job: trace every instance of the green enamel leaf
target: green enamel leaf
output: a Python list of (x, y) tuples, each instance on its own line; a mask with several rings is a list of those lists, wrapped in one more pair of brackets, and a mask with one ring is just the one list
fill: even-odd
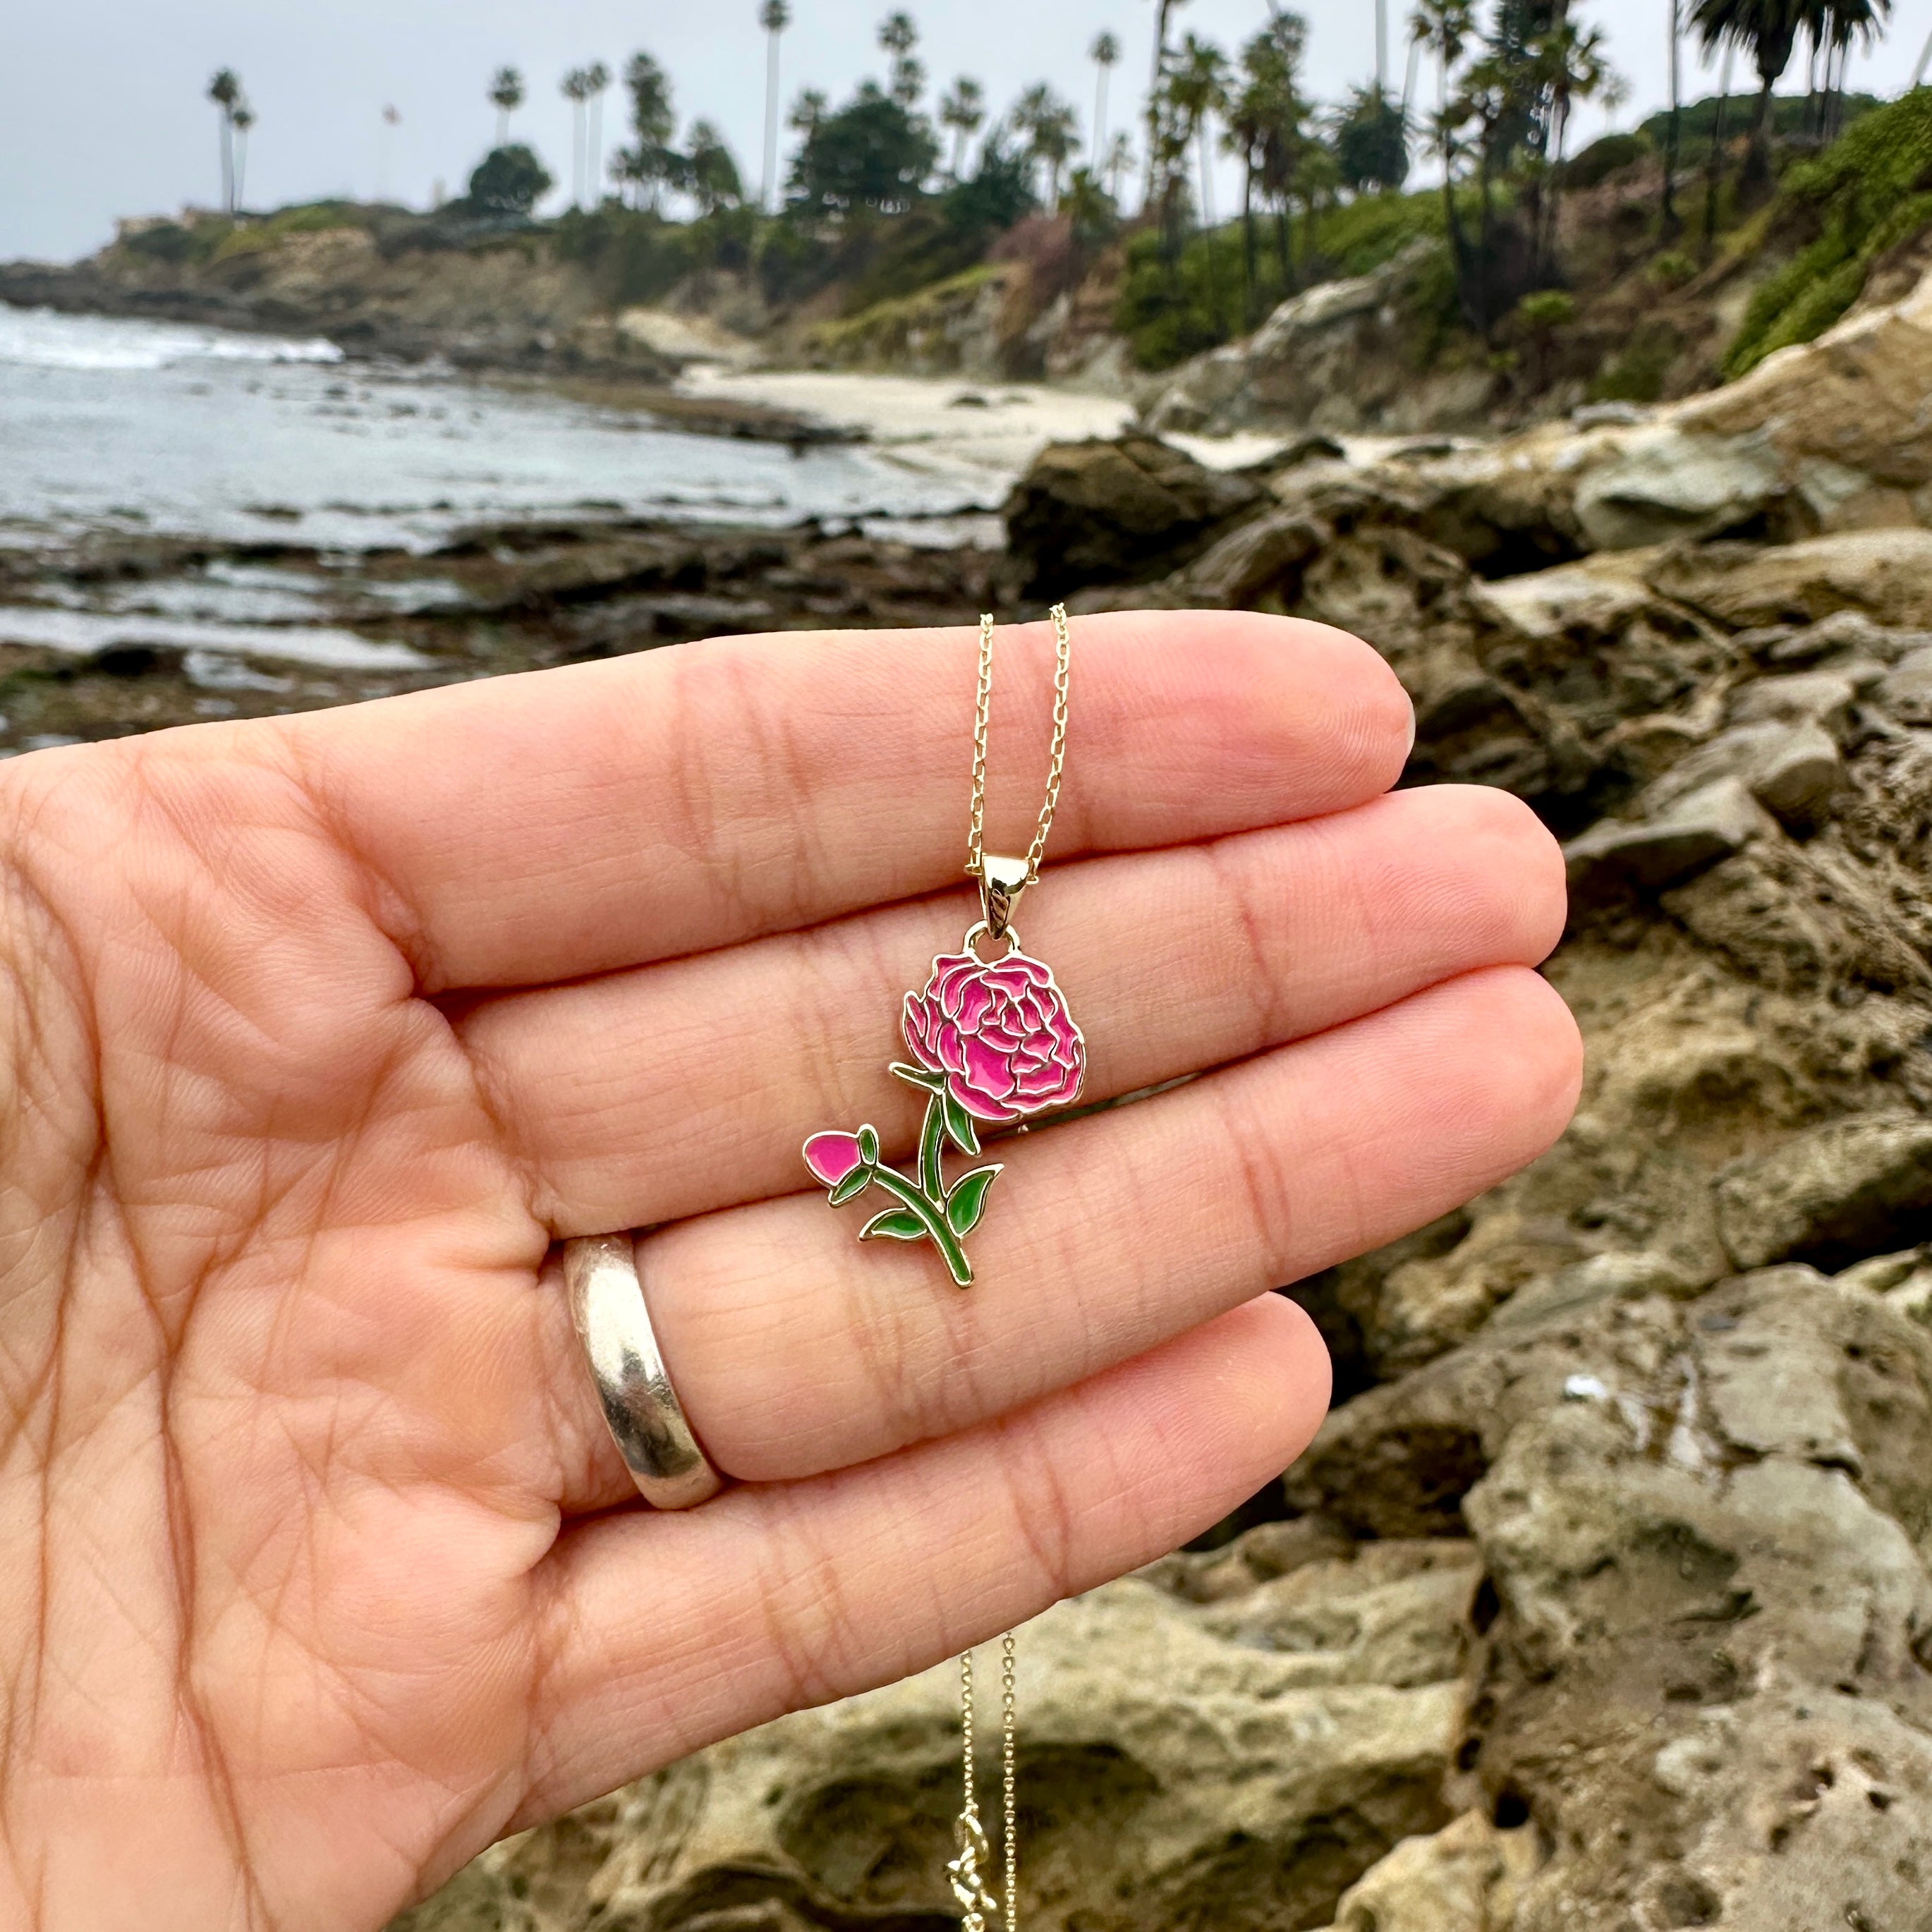
[(924, 1239), (928, 1231), (916, 1214), (902, 1209), (885, 1211), (873, 1218), (861, 1232), (860, 1239), (868, 1240), (882, 1238), (908, 1241)]
[(982, 1150), (973, 1118), (948, 1090), (944, 1095), (944, 1122), (947, 1134), (958, 1148), (967, 1156), (976, 1157)]
[(986, 1193), (993, 1180), (1003, 1169), (997, 1165), (974, 1171), (962, 1178), (952, 1190), (946, 1203), (947, 1222), (955, 1234), (962, 1239), (976, 1227), (983, 1213)]
[(880, 1149), (878, 1137), (874, 1128), (868, 1124), (861, 1126), (856, 1138), (861, 1158), (867, 1166), (874, 1165), (878, 1161)]
[(862, 1164), (850, 1171), (832, 1190), (830, 1197), (831, 1205), (839, 1206), (856, 1198), (872, 1183), (872, 1171), (869, 1166)]
[(932, 1072), (921, 1068), (902, 1063), (892, 1063), (888, 1069), (892, 1076), (928, 1093), (938, 1092), (944, 1086), (946, 1077), (944, 1074)]

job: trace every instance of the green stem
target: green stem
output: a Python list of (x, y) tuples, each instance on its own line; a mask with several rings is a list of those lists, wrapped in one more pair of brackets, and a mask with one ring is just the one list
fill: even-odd
[(942, 1160), (945, 1131), (944, 1098), (940, 1092), (933, 1092), (929, 1096), (922, 1132), (919, 1162), (920, 1185), (927, 1198), (935, 1204), (944, 1204), (946, 1196)]
[(973, 1270), (962, 1246), (946, 1222), (944, 1209), (895, 1170), (881, 1165), (872, 1171), (872, 1183), (891, 1195), (917, 1217), (942, 1255), (956, 1284), (963, 1288), (972, 1283)]

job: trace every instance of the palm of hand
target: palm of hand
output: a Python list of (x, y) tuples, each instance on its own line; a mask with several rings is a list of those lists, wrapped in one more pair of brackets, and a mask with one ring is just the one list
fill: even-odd
[[(0, 1204), (0, 1919), (98, 1923), (102, 1898), (143, 1898), (158, 1924), (374, 1927), (491, 1840), (750, 1722), (910, 1670), (1193, 1534), (1291, 1459), (1318, 1419), (1326, 1372), (1304, 1323), (1268, 1288), (1441, 1212), (1540, 1148), (1574, 1093), (1574, 1036), (1528, 965), (1560, 925), (1560, 875), (1528, 815), (1491, 794), (1377, 796), (1402, 759), (1400, 694), (1359, 646), (1269, 620), (1112, 620), (1088, 626), (1064, 840), (1078, 851), (1028, 936), (1084, 1010), (1096, 1097), (1219, 1066), (1193, 1087), (1029, 1140), (981, 1234), (981, 1285), (958, 1297), (923, 1254), (861, 1252), (794, 1165), (806, 1132), (863, 1114), (902, 1158), (917, 1114), (883, 1076), (899, 994), (962, 928), (963, 899), (920, 900), (956, 875), (951, 766), (971, 676), (965, 638), (742, 642), (316, 717), (37, 758), (8, 774), (4, 1204)], [(583, 1378), (546, 1252), (552, 1235), (662, 1223), (647, 1247), (655, 1318), (693, 1420), (741, 1488), (686, 1518), (638, 1511)], [(1045, 698), (1015, 678), (1013, 746)]]

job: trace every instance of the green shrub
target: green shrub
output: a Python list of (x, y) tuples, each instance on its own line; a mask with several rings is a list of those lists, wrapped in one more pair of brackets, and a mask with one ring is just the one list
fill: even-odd
[(1577, 311), (1575, 299), (1568, 292), (1559, 290), (1545, 290), (1526, 295), (1518, 304), (1514, 318), (1521, 326), (1534, 334), (1548, 334), (1574, 322)]
[(1600, 137), (1566, 161), (1560, 171), (1562, 184), (1566, 189), (1589, 190), (1647, 157), (1652, 152), (1651, 143), (1643, 135), (1633, 133), (1612, 133)]
[(1665, 290), (1674, 290), (1690, 281), (1698, 272), (1696, 264), (1690, 256), (1680, 250), (1672, 250), (1660, 254), (1649, 263), (1647, 272), (1649, 279), (1657, 286)]
[(1844, 314), (1861, 294), (1872, 263), (1932, 224), (1932, 91), (1921, 88), (1860, 118), (1823, 154), (1790, 167), (1781, 183), (1778, 213), (1787, 225), (1804, 224), (1816, 238), (1758, 288), (1724, 362), (1726, 377), (1740, 376), (1777, 349), (1814, 340)]
[[(1244, 228), (1238, 220), (1188, 238), (1177, 260), (1171, 258), (1159, 233), (1144, 230), (1129, 238), (1114, 326), (1128, 338), (1138, 367), (1156, 371), (1246, 333), (1292, 292), (1282, 278), (1276, 216), (1270, 210), (1256, 215), (1255, 286), (1247, 288)], [(1318, 212), (1312, 226), (1299, 211), (1292, 218), (1292, 248), (1298, 285), (1366, 274), (1385, 264), (1419, 236), (1441, 236), (1444, 225), (1440, 190), (1365, 195)]]
[(1661, 400), (1670, 368), (1682, 347), (1682, 339), (1674, 326), (1660, 320), (1641, 323), (1616, 355), (1606, 360), (1589, 386), (1588, 399), (1593, 402), (1618, 401), (1647, 404)]

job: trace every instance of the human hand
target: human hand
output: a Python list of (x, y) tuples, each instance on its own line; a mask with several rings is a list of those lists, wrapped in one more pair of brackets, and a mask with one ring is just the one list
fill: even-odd
[[(1448, 788), (1384, 796), (1406, 755), (1408, 703), (1365, 646), (1286, 619), (1171, 614), (1078, 620), (1070, 762), (1048, 878), (1024, 908), (1029, 949), (1052, 963), (1088, 1041), (1090, 1100), (1212, 1070), (1192, 1084), (1015, 1140), (963, 1294), (923, 1247), (859, 1246), (798, 1162), (812, 1130), (866, 1118), (906, 1157), (918, 1098), (887, 1076), (902, 999), (976, 912), (960, 876), (974, 662), (970, 632), (731, 640), (336, 711), (35, 754), (0, 771), (0, 1924), (179, 1927), (374, 1928), (494, 1839), (760, 1720), (905, 1675), (1194, 1536), (1293, 1460), (1326, 1403), (1326, 1358), (1306, 1317), (1270, 1289), (1416, 1227), (1499, 1180), (1550, 1143), (1574, 1102), (1580, 1047), (1562, 1004), (1534, 971), (1563, 923), (1561, 861), (1528, 810), (1502, 793)], [(687, 1516), (644, 1511), (604, 1428), (548, 1251), (553, 1237), (662, 1224), (642, 1248), (653, 1322), (694, 1426), (738, 1487)], [(1051, 640), (1039, 627), (1003, 634), (988, 843), (1030, 818), (1046, 735)]]

